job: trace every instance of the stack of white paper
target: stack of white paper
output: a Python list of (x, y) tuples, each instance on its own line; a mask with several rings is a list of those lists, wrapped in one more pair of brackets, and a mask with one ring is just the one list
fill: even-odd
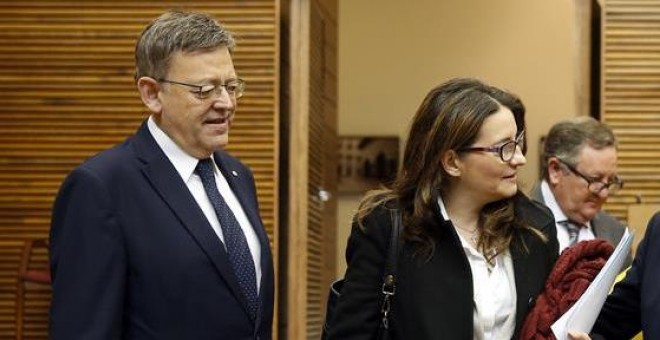
[(629, 229), (627, 228), (621, 240), (604, 266), (580, 298), (574, 305), (551, 326), (553, 332), (558, 340), (568, 340), (568, 331), (574, 331), (588, 333), (590, 332), (603, 305), (613, 283), (617, 276), (623, 268), (626, 258), (630, 251), (632, 243), (633, 236)]

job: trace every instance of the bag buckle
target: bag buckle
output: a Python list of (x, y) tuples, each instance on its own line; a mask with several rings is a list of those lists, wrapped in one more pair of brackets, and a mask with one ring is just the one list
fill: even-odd
[(382, 292), (384, 295), (383, 303), (381, 308), (382, 320), (382, 326), (385, 330), (389, 328), (389, 314), (391, 307), (391, 298), (395, 295), (396, 287), (394, 283), (394, 275), (387, 275), (384, 279), (382, 287)]
[(382, 287), (382, 293), (387, 296), (390, 296), (395, 295), (395, 291), (396, 289), (394, 276), (390, 274), (385, 277)]

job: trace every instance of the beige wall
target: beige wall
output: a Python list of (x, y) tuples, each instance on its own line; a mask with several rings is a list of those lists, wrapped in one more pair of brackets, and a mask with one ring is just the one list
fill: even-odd
[[(577, 20), (578, 15), (572, 0), (545, 1), (529, 0), (378, 0), (339, 0), (339, 74), (338, 131), (340, 135), (399, 135), (404, 140), (410, 120), (420, 102), (430, 88), (453, 77), (474, 77), (517, 93), (523, 100), (527, 108), (528, 135), (531, 139), (527, 165), (522, 171), (521, 178), (525, 190), (529, 189), (536, 179), (538, 171), (538, 138), (557, 120), (578, 114), (576, 107), (578, 83), (575, 78), (579, 71)], [(360, 196), (339, 196), (338, 213), (338, 276), (342, 276), (345, 269), (344, 252), (351, 218)]]

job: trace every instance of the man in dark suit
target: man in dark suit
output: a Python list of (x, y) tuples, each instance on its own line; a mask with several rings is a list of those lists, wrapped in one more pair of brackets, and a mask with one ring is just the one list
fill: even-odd
[(172, 11), (162, 15), (144, 29), (136, 45), (136, 82), (141, 97), (151, 114), (134, 135), (121, 144), (94, 156), (72, 171), (62, 185), (53, 208), (50, 257), (53, 280), (53, 291), (50, 319), (50, 337), (55, 340), (96, 339), (271, 339), (274, 293), (274, 274), (269, 242), (260, 218), (254, 180), (250, 170), (235, 158), (224, 152), (238, 99), (243, 94), (244, 82), (236, 75), (231, 55), (235, 40), (217, 21), (205, 14)]
[(660, 339), (660, 323), (657, 318), (660, 313), (660, 268), (657, 262), (660, 257), (660, 212), (657, 212), (651, 219), (646, 229), (645, 235), (638, 247), (634, 262), (623, 280), (615, 285), (612, 293), (608, 296), (592, 330), (592, 338), (584, 333), (575, 333), (573, 339), (585, 340), (590, 339), (630, 339), (642, 330), (644, 339)]
[(660, 267), (657, 262), (660, 258), (660, 211), (650, 220), (643, 238), (639, 246), (633, 263), (623, 280), (616, 284), (612, 293), (608, 297), (594, 327), (592, 332), (601, 334), (607, 339), (629, 339), (642, 330), (645, 339), (660, 339), (660, 323), (658, 319), (660, 312)]
[[(617, 175), (617, 144), (615, 136), (608, 126), (590, 117), (579, 117), (557, 123), (550, 130), (544, 144), (542, 168), (544, 179), (531, 190), (530, 197), (548, 206), (553, 213), (556, 223), (560, 253), (567, 247), (579, 241), (598, 238), (608, 240), (614, 247), (618, 244), (626, 228), (623, 224), (601, 209), (606, 200), (622, 186), (622, 181)], [(632, 261), (629, 257), (628, 264)]]

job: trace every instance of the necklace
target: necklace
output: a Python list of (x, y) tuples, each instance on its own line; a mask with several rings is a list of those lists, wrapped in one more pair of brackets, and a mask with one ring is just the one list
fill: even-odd
[[(457, 233), (465, 238), (476, 248), (478, 244), (479, 231), (477, 226), (471, 230), (464, 228), (454, 224)], [(493, 247), (482, 253), (485, 261), (488, 274), (491, 274), (495, 266), (495, 261), (496, 251)]]
[(472, 244), (476, 246), (478, 243), (478, 233), (474, 233), (469, 236), (469, 239)]
[(478, 232), (478, 228), (476, 227), (471, 230), (466, 229), (454, 224), (454, 226), (457, 230), (463, 231), (463, 233), (458, 232), (461, 234), (469, 240), (472, 244), (476, 246), (477, 245), (479, 233)]

